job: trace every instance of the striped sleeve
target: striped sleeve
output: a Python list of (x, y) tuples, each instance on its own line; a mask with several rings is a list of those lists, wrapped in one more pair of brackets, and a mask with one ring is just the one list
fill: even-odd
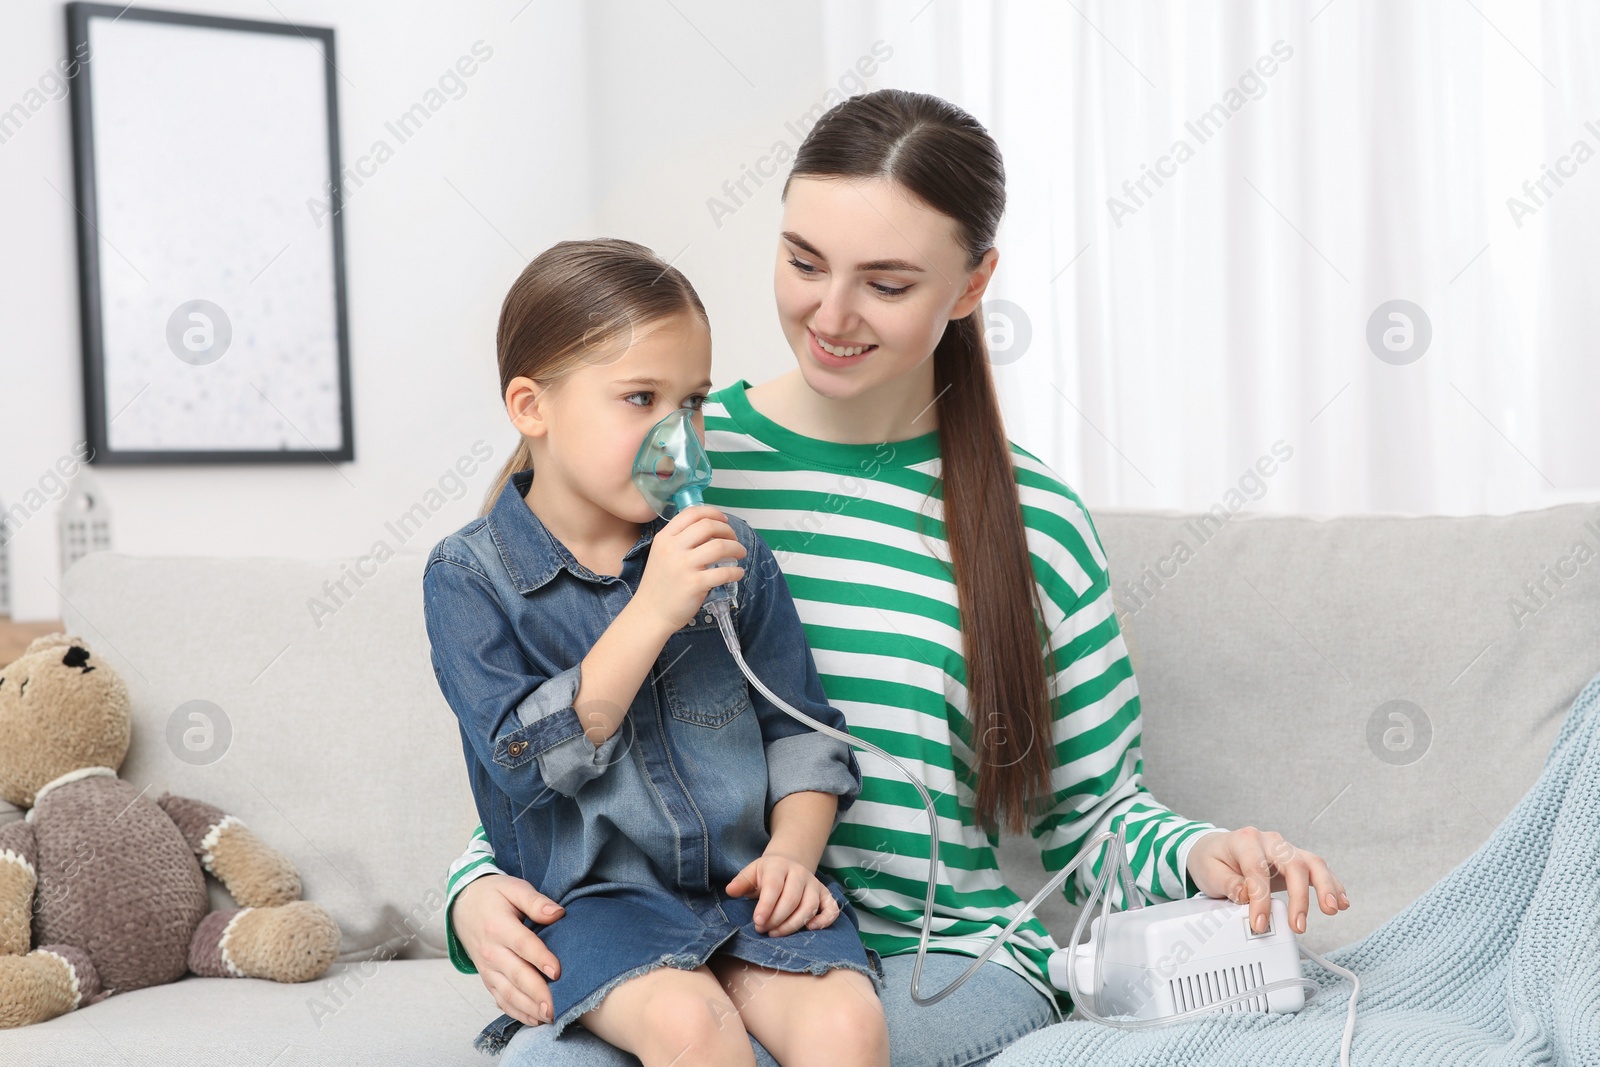
[(462, 889), (473, 880), (484, 875), (502, 873), (494, 864), (494, 850), (481, 823), (474, 831), (465, 852), (452, 862), (448, 871), (445, 926), (448, 949), (452, 964), (462, 973), (477, 973), (477, 969), (457, 938), (452, 921), (452, 905)]
[[(1067, 486), (1050, 477), (1035, 483), (1048, 491), (1022, 494), (1028, 527), (1035, 533), (1034, 562), (1050, 637), (1050, 682), (1054, 759), (1049, 797), (1030, 815), (1030, 834), (1040, 842), (1043, 865), (1052, 874), (1062, 869), (1095, 834), (1108, 829), (1126, 834), (1129, 863), (1141, 895), (1148, 901), (1183, 899), (1197, 891), (1187, 874), (1186, 859), (1193, 842), (1207, 832), (1226, 832), (1213, 824), (1183, 818), (1155, 800), (1143, 783), (1139, 692), (1114, 608), (1105, 553), (1086, 509)], [(1109, 852), (1104, 848), (1062, 885), (1066, 901), (1074, 905), (1087, 898)], [(1112, 884), (1113, 907), (1122, 907), (1122, 885)]]

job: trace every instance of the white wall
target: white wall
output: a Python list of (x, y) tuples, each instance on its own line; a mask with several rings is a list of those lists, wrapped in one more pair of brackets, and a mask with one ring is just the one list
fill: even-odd
[[(824, 89), (816, 13), (801, 5), (726, 16), (727, 6), (701, 3), (584, 5), (544, 0), (473, 4), (219, 0), (151, 5), (227, 16), (331, 26), (336, 30), (342, 151), (346, 165), (368, 151), (387, 120), (409, 107), (478, 39), (493, 49), (460, 98), (451, 100), (349, 197), (344, 217), (356, 461), (342, 465), (91, 467), (111, 512), (114, 549), (137, 554), (278, 555), (331, 558), (366, 553), (381, 539), (396, 549), (423, 551), (471, 518), (513, 441), (498, 396), (493, 337), (501, 299), (527, 259), (556, 240), (605, 234), (643, 240), (684, 269), (700, 288), (716, 326), (716, 382), (769, 377), (791, 360), (772, 317), (769, 258), (777, 214), (777, 184), (770, 184), (719, 228), (704, 203), (780, 139), (797, 142), (783, 125), (821, 99)], [(82, 384), (69, 102), (47, 101), (0, 148), (0, 323), (0, 501), (16, 506), (30, 490), (52, 496), (51, 470), (83, 439)], [(27, 0), (0, 6), (0, 108), (10, 108), (67, 54), (62, 5)], [(21, 526), (12, 541), (13, 613), (17, 620), (59, 618), (56, 505), (53, 500)], [(385, 525), (421, 501), (479, 439), (493, 447), (494, 457), (404, 544)]]
[[(1593, 498), (1592, 340), (1583, 288), (1599, 213), (1587, 172), (1537, 228), (1555, 249), (1500, 237), (1460, 282), (1488, 287), (1441, 330), (1424, 402), (1377, 387), (1337, 391), (1349, 364), (1379, 374), (1360, 337), (1367, 311), (1276, 287), (1322, 269), (1300, 239), (1248, 191), (1220, 150), (1184, 172), (1184, 189), (1141, 217), (1143, 238), (1094, 238), (1105, 194), (1194, 110), (1175, 73), (1237, 65), (1211, 31), (1226, 28), (1249, 51), (1285, 17), (1306, 40), (1301, 60), (1358, 78), (1370, 43), (1407, 13), (1372, 0), (1337, 6), (1303, 27), (1280, 5), (1195, 9), (1187, 28), (1115, 5), (1088, 5), (1112, 39), (1056, 4), (897, 0), (755, 5), (717, 0), (482, 0), (471, 5), (379, 0), (151, 0), (151, 5), (336, 28), (342, 152), (351, 163), (480, 39), (494, 56), (350, 198), (344, 215), (356, 462), (338, 465), (94, 468), (112, 515), (114, 548), (127, 553), (349, 557), (386, 544), (420, 552), (470, 519), (514, 440), (498, 398), (493, 341), (500, 301), (527, 259), (558, 239), (612, 235), (644, 241), (687, 273), (712, 315), (716, 383), (765, 380), (794, 365), (774, 317), (771, 284), (782, 174), (815, 109), (847, 93), (894, 85), (944, 94), (987, 122), (1006, 150), (1012, 207), (1001, 237), (1006, 253), (993, 295), (1027, 304), (1038, 335), (1026, 358), (999, 370), (1011, 436), (1053, 464), (1093, 506), (1207, 507), (1272, 437), (1250, 428), (1328, 409), (1296, 470), (1258, 510), (1502, 510)], [(49, 100), (0, 149), (0, 501), (13, 506), (83, 439), (83, 414), (69, 106)], [(1468, 116), (1569, 114), (1528, 143), (1479, 152), (1508, 171), (1473, 178), (1495, 198), (1561, 151), (1572, 125), (1592, 116), (1593, 77), (1557, 25), (1590, 25), (1571, 3), (1549, 5), (1548, 20), (1495, 9), (1521, 44), (1554, 36), (1534, 58), (1562, 71), (1558, 93), (1469, 9), (1457, 28), (1484, 57), (1483, 90), (1469, 61), (1452, 97)], [(1290, 169), (1347, 143), (1356, 163), (1383, 147), (1357, 105), (1342, 106), (1349, 134), (1298, 118), (1323, 81), (1277, 85), (1230, 149)], [(0, 8), (0, 111), (11, 108), (67, 53), (61, 3), (11, 0)], [(16, 618), (59, 617), (55, 503), (24, 523), (11, 546)], [(1291, 207), (1332, 213), (1318, 240), (1366, 239), (1338, 257), (1381, 274), (1406, 261), (1410, 230), (1373, 242), (1384, 213), (1345, 221), (1340, 201), (1305, 190)], [(1210, 263), (1268, 232), (1257, 286), (1229, 285), (1236, 308), (1214, 321), (1165, 313), (1219, 283)], [(1343, 314), (1319, 344), (1239, 344), (1262, 294), (1294, 321)], [(494, 456), (403, 545), (385, 525), (421, 502), (480, 440)], [(1480, 248), (1481, 217), (1461, 221), (1435, 204), (1434, 252), (1455, 265)], [(1215, 374), (1219, 395), (1198, 403), (1177, 366), (1217, 352), (1264, 375)], [(1513, 361), (1472, 306), (1523, 321)], [(1392, 94), (1409, 113), (1438, 103), (1400, 87)], [(1288, 403), (1283, 382), (1333, 375)], [(1238, 211), (1222, 212), (1208, 196), (1225, 178)], [(1520, 95), (1491, 109), (1472, 95), (1510, 87)], [(1116, 47), (1162, 75), (1150, 88)], [(1563, 403), (1522, 404), (1537, 381)], [(1430, 152), (1466, 137), (1452, 126), (1424, 145)], [(1386, 476), (1347, 477), (1360, 456)], [(1383, 428), (1421, 426), (1395, 446)], [(1207, 73), (1196, 92), (1209, 101), (1219, 83)], [(1531, 289), (1506, 302), (1493, 286)]]

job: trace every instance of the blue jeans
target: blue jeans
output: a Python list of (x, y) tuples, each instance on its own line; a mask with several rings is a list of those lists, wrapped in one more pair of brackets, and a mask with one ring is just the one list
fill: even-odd
[[(1056, 1021), (1052, 1005), (1025, 980), (999, 963), (986, 962), (972, 978), (938, 1004), (923, 1009), (910, 999), (910, 979), (916, 956), (909, 952), (882, 960), (888, 985), (882, 994), (890, 1039), (891, 1067), (973, 1067), (987, 1063), (1007, 1046), (1031, 1032)], [(579, 1026), (570, 1028), (558, 1041), (552, 1037), (553, 1027), (547, 1024), (519, 1029), (501, 1054), (499, 1067), (640, 1067), (640, 1061)], [(926, 993), (938, 992), (972, 964), (971, 956), (930, 951), (925, 958), (921, 986)], [(770, 1054), (751, 1036), (758, 1067), (779, 1067)]]

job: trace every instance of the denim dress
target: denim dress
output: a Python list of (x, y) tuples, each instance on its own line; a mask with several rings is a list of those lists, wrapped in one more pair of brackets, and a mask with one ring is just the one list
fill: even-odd
[[(830, 926), (777, 937), (755, 931), (755, 898), (731, 897), (724, 887), (769, 844), (772, 805), (791, 792), (811, 790), (835, 793), (842, 813), (860, 793), (861, 774), (850, 746), (790, 717), (746, 682), (710, 613), (702, 611), (669, 638), (616, 732), (597, 747), (585, 736), (574, 706), (583, 658), (634, 594), (662, 519), (646, 524), (617, 576), (595, 574), (576, 560), (524, 502), (533, 471), (515, 472), (489, 512), (438, 542), (427, 559), (423, 581), (426, 624), (435, 676), (457, 718), (475, 802), (501, 870), (526, 880), (566, 909), (549, 925), (523, 919), (560, 961), (559, 978), (549, 983), (556, 1037), (622, 981), (662, 966), (693, 970), (717, 953), (787, 972), (861, 971), (883, 989), (882, 960), (859, 939), (857, 914), (835, 879), (819, 875), (841, 911)], [(785, 579), (767, 545), (743, 519), (727, 518), (746, 550), (734, 616), (744, 657), (763, 683), (810, 717), (844, 731), (844, 715), (828, 704)], [(496, 1054), (522, 1024), (503, 1013), (475, 1041), (479, 1049)]]

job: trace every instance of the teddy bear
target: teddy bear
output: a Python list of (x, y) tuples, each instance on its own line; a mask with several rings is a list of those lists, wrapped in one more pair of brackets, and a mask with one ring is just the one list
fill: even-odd
[[(337, 953), (341, 932), (325, 908), (300, 899), (301, 879), (290, 862), (258, 839), (240, 820), (200, 800), (163, 793), (153, 798), (117, 777), (131, 739), (130, 697), (121, 678), (76, 635), (52, 634), (34, 640), (19, 659), (0, 670), (0, 797), (26, 811), (26, 817), (0, 826), (0, 1027), (16, 1027), (49, 1019), (111, 995), (174, 981), (185, 974), (306, 982), (324, 975)], [(211, 911), (204, 873), (218, 877), (239, 907)]]

